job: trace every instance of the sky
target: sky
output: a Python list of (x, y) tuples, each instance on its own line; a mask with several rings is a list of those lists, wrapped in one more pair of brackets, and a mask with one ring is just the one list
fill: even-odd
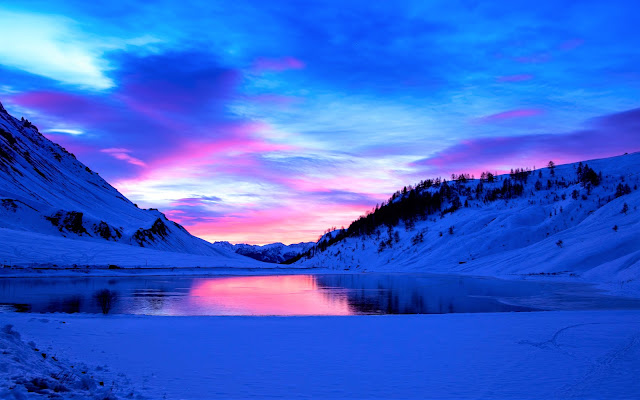
[(152, 2), (113, 0), (108, 2), (3, 0), (0, 4), (0, 100), (13, 115), (27, 117), (50, 139), (61, 144), (141, 207), (155, 207), (205, 240), (256, 244), (313, 241), (327, 228), (345, 226), (404, 186), (432, 177), (486, 171), (500, 172), (519, 167), (542, 167), (552, 160), (557, 164), (617, 155), (640, 150), (640, 26), (637, 21), (640, 6), (634, 1), (393, 1), (161, 1)]

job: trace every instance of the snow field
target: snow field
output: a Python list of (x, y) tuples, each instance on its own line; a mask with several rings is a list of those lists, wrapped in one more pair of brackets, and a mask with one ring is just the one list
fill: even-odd
[(103, 373), (105, 381), (120, 381), (126, 377), (144, 396), (152, 399), (307, 398), (332, 399), (336, 398), (519, 399), (585, 398), (630, 399), (640, 396), (640, 311), (588, 311), (584, 312), (553, 312), (339, 317), (169, 317), (1, 314), (0, 325), (13, 324), (25, 341), (35, 341), (42, 351), (71, 360), (82, 360), (91, 368), (108, 365)]

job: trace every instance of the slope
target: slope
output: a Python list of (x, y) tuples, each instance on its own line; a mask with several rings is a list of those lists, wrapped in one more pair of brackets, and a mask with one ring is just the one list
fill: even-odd
[[(405, 192), (398, 192), (378, 210), (361, 218), (332, 240), (319, 242), (295, 264), (302, 266), (355, 270), (416, 271), (506, 276), (563, 276), (591, 281), (638, 285), (640, 274), (640, 194), (637, 190), (640, 179), (640, 152), (616, 157), (554, 167), (535, 171), (519, 170), (511, 174), (477, 180), (464, 175), (451, 182), (435, 180), (423, 182)], [(370, 223), (377, 218), (392, 222), (384, 224)], [(408, 208), (422, 211), (402, 214)]]

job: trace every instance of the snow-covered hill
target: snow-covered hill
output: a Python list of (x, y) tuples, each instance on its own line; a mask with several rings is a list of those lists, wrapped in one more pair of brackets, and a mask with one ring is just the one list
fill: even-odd
[(0, 253), (16, 262), (34, 260), (26, 255), (11, 255), (21, 251), (14, 237), (24, 240), (25, 232), (46, 236), (35, 236), (31, 247), (34, 252), (46, 242), (60, 244), (54, 237), (60, 237), (101, 244), (110, 242), (129, 246), (123, 247), (117, 246), (115, 252), (121, 254), (132, 246), (168, 252), (188, 253), (203, 256), (221, 257), (228, 262), (232, 260), (246, 261), (245, 257), (191, 235), (180, 225), (168, 219), (160, 211), (153, 209), (146, 210), (140, 209), (89, 168), (77, 160), (75, 156), (39, 133), (37, 128), (27, 120), (19, 120), (8, 114), (0, 103), (0, 229)]
[(264, 245), (234, 244), (224, 241), (226, 242), (215, 242), (214, 244), (231, 250), (237, 253), (260, 261), (272, 263), (281, 263), (309, 250), (315, 243), (311, 242), (303, 242), (294, 244), (286, 245), (282, 243), (275, 243)]
[[(327, 267), (357, 271), (419, 271), (443, 273), (463, 273), (483, 275), (565, 276), (592, 281), (637, 285), (640, 280), (640, 206), (640, 152), (616, 157), (498, 176), (492, 182), (464, 177), (451, 182), (426, 181), (404, 192), (398, 192), (374, 214), (355, 222), (338, 236), (339, 240), (321, 241), (294, 265), (310, 267)], [(386, 224), (378, 224), (376, 220), (392, 221)], [(410, 217), (406, 216), (407, 209), (414, 210)]]

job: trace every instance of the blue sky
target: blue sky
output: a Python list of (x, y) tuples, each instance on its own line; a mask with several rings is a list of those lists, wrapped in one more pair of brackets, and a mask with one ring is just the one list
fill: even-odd
[(401, 187), (429, 177), (545, 165), (551, 158), (558, 163), (613, 155), (639, 150), (640, 37), (636, 16), (640, 7), (631, 1), (506, 1), (324, 2), (302, 1), (180, 1), (149, 2), (9, 1), (0, 4), (0, 99), (11, 113), (32, 119), (44, 134), (63, 145), (141, 206), (159, 208), (205, 239), (257, 243), (313, 240), (327, 227), (345, 225)]

